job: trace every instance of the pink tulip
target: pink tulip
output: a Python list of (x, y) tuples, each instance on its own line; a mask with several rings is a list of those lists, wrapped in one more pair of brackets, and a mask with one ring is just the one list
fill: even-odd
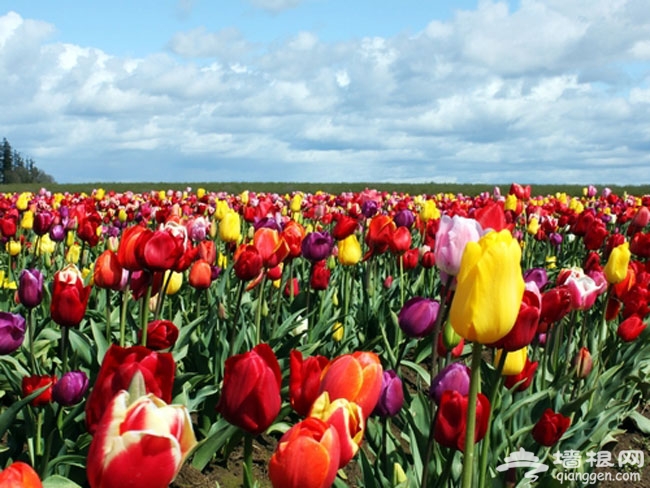
[(467, 242), (474, 242), (478, 241), (483, 232), (481, 225), (474, 219), (467, 218), (456, 215), (452, 217), (446, 215), (442, 215), (436, 236), (434, 249), (435, 261), (438, 266), (442, 271), (451, 276), (457, 275), (460, 268), (460, 262)]

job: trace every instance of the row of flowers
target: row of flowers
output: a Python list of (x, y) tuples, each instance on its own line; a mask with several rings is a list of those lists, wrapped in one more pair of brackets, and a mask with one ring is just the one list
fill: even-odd
[[(0, 426), (11, 440), (2, 453), (6, 476), (15, 476), (30, 464), (44, 480), (64, 480), (93, 486), (169, 486), (187, 458), (199, 470), (211, 462), (226, 462), (239, 437), (245, 442), (245, 484), (254, 485), (251, 464), (252, 442), (265, 433), (278, 443), (267, 470), (273, 486), (345, 486), (342, 469), (356, 457), (366, 486), (406, 486), (410, 481), (425, 486), (486, 486), (507, 453), (523, 446), (545, 457), (557, 444), (582, 451), (602, 447), (607, 433), (641, 402), (650, 355), (642, 336), (649, 310), (650, 198), (586, 189), (582, 197), (531, 195), (531, 188), (513, 184), (507, 194), (409, 196), (372, 191), (335, 195), (325, 193), (281, 195), (186, 192), (55, 194), (47, 192), (0, 195), (0, 234), (5, 246), (0, 319), (0, 386), (4, 393)], [(303, 469), (308, 458), (315, 469)]]

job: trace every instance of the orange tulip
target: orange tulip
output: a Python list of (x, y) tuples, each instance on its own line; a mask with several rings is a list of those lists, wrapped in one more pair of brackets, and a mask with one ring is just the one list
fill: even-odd
[(0, 471), (0, 486), (4, 488), (42, 488), (42, 483), (38, 475), (31, 466), (23, 462), (17, 461), (12, 464), (2, 471)]
[(265, 269), (276, 267), (281, 262), (289, 255), (290, 249), (287, 243), (277, 230), (263, 227), (255, 232), (253, 239), (253, 245), (258, 251), (262, 258)]
[(320, 389), (320, 393), (327, 391), (331, 400), (335, 400), (339, 398), (344, 398), (359, 405), (366, 419), (371, 413), (380, 397), (382, 384), (383, 370), (378, 356), (372, 352), (357, 351), (351, 354), (341, 355), (330, 362), (323, 371)]
[(212, 280), (211, 278), (212, 272), (211, 266), (204, 259), (200, 259), (195, 261), (190, 270), (188, 282), (193, 287), (202, 290), (210, 287)]
[[(339, 438), (335, 428), (316, 418), (308, 418), (295, 425), (282, 436), (269, 462), (269, 477), (274, 488), (329, 488), (335, 480), (339, 464), (340, 455)], [(305, 469), (305, 463), (309, 463), (309, 468)]]

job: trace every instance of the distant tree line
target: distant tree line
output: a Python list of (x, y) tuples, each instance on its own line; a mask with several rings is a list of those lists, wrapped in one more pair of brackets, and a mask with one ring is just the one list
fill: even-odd
[(37, 168), (33, 159), (24, 157), (17, 151), (13, 149), (7, 139), (3, 138), (2, 145), (0, 152), (0, 168), (2, 168), (0, 175), (0, 183), (5, 184), (28, 183), (40, 183), (47, 184), (56, 182), (52, 176)]

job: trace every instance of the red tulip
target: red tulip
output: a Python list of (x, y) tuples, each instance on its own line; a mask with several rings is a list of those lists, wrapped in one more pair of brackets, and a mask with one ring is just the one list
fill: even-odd
[(371, 220), (365, 237), (365, 241), (369, 249), (364, 257), (366, 259), (375, 254), (382, 254), (388, 249), (396, 226), (392, 218), (386, 215), (380, 215), (375, 217)]
[(282, 400), (280, 395), (281, 381), (281, 370), (275, 354), (269, 345), (262, 343), (249, 352), (229, 357), (226, 361), (221, 395), (217, 409), (227, 421), (254, 435), (260, 434), (267, 429), (279, 414)]
[(98, 230), (102, 222), (102, 217), (95, 211), (81, 214), (77, 229), (77, 236), (90, 247), (96, 246), (99, 241), (99, 237)]
[[(159, 319), (151, 322), (147, 326), (147, 334), (146, 347), (151, 350), (158, 351), (172, 348), (178, 338), (179, 331), (175, 324), (168, 320)], [(140, 341), (142, 332), (138, 330), (138, 341)]]
[(547, 447), (551, 446), (558, 442), (570, 425), (571, 419), (559, 413), (555, 413), (552, 409), (547, 408), (533, 428), (531, 433), (536, 442)]
[(647, 325), (643, 321), (638, 315), (631, 315), (620, 323), (617, 329), (617, 335), (625, 342), (631, 342), (638, 338), (640, 334), (644, 331)]
[(324, 290), (328, 288), (331, 272), (327, 266), (327, 262), (324, 260), (315, 262), (312, 268), (310, 281), (310, 285), (313, 290)]
[(344, 398), (359, 405), (362, 409), (364, 417), (368, 417), (374, 409), (381, 393), (383, 377), (383, 370), (378, 356), (374, 353), (357, 351), (353, 353), (339, 356), (330, 362), (323, 371), (319, 393), (327, 391), (332, 402), (339, 398)]
[(136, 256), (142, 267), (152, 271), (164, 271), (172, 269), (183, 255), (186, 249), (186, 245), (187, 237), (185, 228), (172, 222), (167, 224), (163, 229), (154, 231), (147, 229), (140, 235), (136, 244)]
[(44, 387), (48, 386), (43, 392), (30, 401), (30, 405), (37, 407), (44, 406), (52, 402), (52, 393), (53, 387), (56, 383), (57, 379), (56, 375), (33, 375), (33, 376), (22, 377), (22, 394), (23, 398)]
[(409, 249), (400, 256), (403, 262), (403, 266), (404, 270), (411, 270), (416, 268), (418, 264), (419, 260), (419, 250), (415, 248), (411, 248), (413, 249)]
[(38, 475), (30, 465), (20, 461), (16, 461), (0, 472), (0, 486), (4, 488), (42, 488), (42, 483)]
[(650, 258), (650, 233), (637, 232), (633, 236), (630, 242), (630, 252), (640, 258)]
[(314, 356), (303, 359), (302, 352), (293, 349), (290, 353), (289, 399), (291, 407), (301, 416), (306, 416), (315, 400), (319, 395), (321, 373), (330, 360), (324, 356)]
[(508, 375), (504, 376), (504, 383), (507, 389), (512, 389), (516, 385), (516, 391), (525, 391), (531, 384), (538, 366), (538, 361), (532, 362), (527, 358), (522, 372), (516, 375)]
[(98, 288), (116, 290), (116, 291), (122, 289), (123, 268), (120, 264), (116, 253), (110, 249), (106, 249), (96, 260), (93, 273), (93, 279), (94, 283)]
[(129, 271), (134, 271), (141, 270), (142, 266), (136, 255), (137, 244), (140, 237), (145, 231), (144, 227), (140, 225), (134, 225), (125, 229), (121, 237), (117, 253), (120, 265), (125, 269)]
[[(435, 420), (434, 433), (435, 440), (443, 446), (464, 451), (467, 426), (467, 419), (468, 397), (454, 390), (447, 390), (442, 393)], [(474, 439), (475, 443), (480, 441), (485, 435), (487, 431), (490, 406), (488, 398), (480, 392), (477, 397), (476, 414), (476, 421)]]
[(159, 353), (142, 346), (121, 347), (116, 345), (111, 345), (105, 355), (98, 374), (86, 404), (86, 423), (88, 431), (93, 434), (99, 421), (107, 406), (115, 394), (122, 390), (128, 389), (136, 372), (140, 372), (143, 376), (147, 393), (152, 393), (167, 403), (171, 402), (172, 390), (175, 371), (175, 363), (171, 353)]
[(559, 321), (571, 311), (572, 303), (572, 296), (570, 291), (567, 286), (558, 286), (543, 293), (542, 298), (542, 305), (538, 330), (539, 334), (547, 331), (549, 326), (554, 323)]
[[(338, 470), (340, 455), (340, 447), (338, 435), (335, 428), (316, 418), (307, 418), (292, 427), (281, 437), (274, 453), (269, 462), (269, 477), (274, 488), (328, 488), (333, 484)], [(310, 466), (306, 470), (306, 463)]]
[(337, 220), (335, 225), (331, 232), (332, 236), (335, 240), (341, 240), (353, 234), (356, 230), (359, 224), (357, 219), (344, 214), (337, 216)]
[(201, 290), (209, 288), (212, 282), (212, 269), (208, 262), (202, 259), (199, 259), (192, 264), (189, 275), (188, 282), (194, 288)]
[(510, 352), (516, 351), (530, 344), (533, 340), (537, 332), (542, 304), (542, 298), (537, 286), (534, 282), (527, 282), (518, 315), (514, 326), (507, 335), (491, 346), (499, 349), (503, 349)]
[(87, 462), (87, 478), (91, 488), (167, 488), (179, 471), (187, 456), (197, 443), (192, 427), (192, 422), (186, 407), (181, 405), (169, 405), (152, 394), (131, 399), (128, 391), (122, 390), (107, 402), (105, 411), (97, 427), (89, 448)]
[(409, 228), (402, 226), (403, 227), (398, 227), (392, 232), (391, 237), (389, 241), (389, 246), (392, 253), (397, 254), (402, 254), (407, 251), (410, 247), (412, 242), (412, 236)]
[(57, 324), (67, 327), (73, 327), (78, 326), (85, 314), (87, 305), (91, 290), (91, 286), (84, 286), (82, 274), (74, 264), (70, 264), (63, 269), (55, 273), (50, 308), (50, 313), (52, 318)]
[(258, 276), (262, 270), (263, 266), (263, 260), (257, 249), (251, 245), (242, 245), (236, 250), (234, 257), (234, 270), (235, 274), (240, 280), (245, 281), (252, 280)]

